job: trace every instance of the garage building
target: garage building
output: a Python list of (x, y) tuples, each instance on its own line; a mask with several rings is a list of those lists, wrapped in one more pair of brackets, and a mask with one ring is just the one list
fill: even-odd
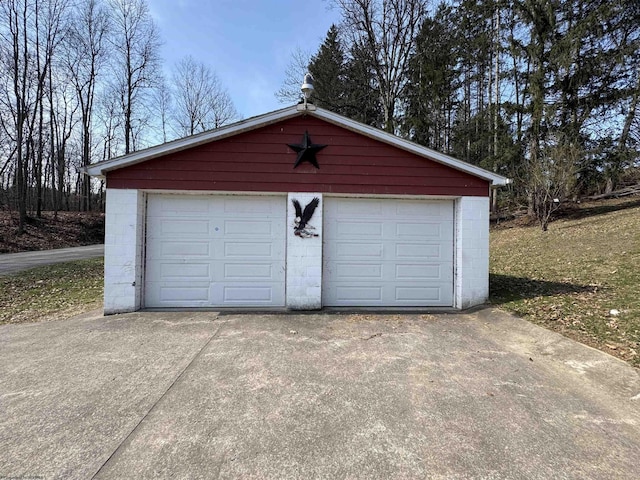
[(488, 296), (489, 242), (489, 194), (492, 187), (507, 184), (506, 178), (312, 105), (299, 105), (245, 120), (235, 124), (92, 165), (87, 170), (90, 175), (106, 178), (105, 293), (104, 314), (135, 311), (144, 308), (278, 307), (293, 309), (317, 309), (323, 307), (449, 307), (462, 309), (485, 302)]

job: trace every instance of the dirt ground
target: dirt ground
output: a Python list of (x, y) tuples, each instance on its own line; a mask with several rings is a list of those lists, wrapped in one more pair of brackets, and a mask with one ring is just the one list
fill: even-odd
[[(640, 206), (640, 196), (636, 195), (627, 197), (596, 200), (586, 200), (565, 202), (552, 214), (551, 223), (564, 219), (579, 219), (629, 208), (634, 208)], [(523, 208), (513, 212), (501, 212), (500, 214), (491, 216), (491, 227), (497, 229), (505, 229), (517, 227), (528, 227), (539, 226), (536, 220), (526, 215), (526, 209)]]
[(104, 214), (96, 212), (58, 212), (57, 216), (52, 212), (43, 212), (42, 218), (29, 217), (25, 231), (22, 235), (17, 235), (18, 223), (17, 213), (0, 210), (0, 253), (13, 253), (27, 251), (45, 250), (103, 243), (104, 239)]

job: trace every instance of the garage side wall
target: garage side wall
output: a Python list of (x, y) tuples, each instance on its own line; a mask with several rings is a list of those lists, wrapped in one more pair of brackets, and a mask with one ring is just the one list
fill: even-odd
[(105, 254), (104, 309), (104, 315), (136, 311), (142, 308), (143, 238), (144, 240), (145, 195), (138, 190), (130, 189), (107, 189), (106, 198)]
[(487, 301), (489, 294), (489, 197), (461, 197), (456, 201), (455, 214), (455, 241), (456, 261), (455, 286), (456, 308), (463, 309), (482, 304)]

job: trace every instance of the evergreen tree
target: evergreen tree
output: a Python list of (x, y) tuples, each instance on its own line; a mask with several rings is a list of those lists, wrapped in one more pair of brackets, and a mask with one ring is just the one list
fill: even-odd
[(319, 50), (311, 59), (309, 65), (309, 71), (313, 76), (315, 81), (314, 85), (313, 100), (317, 105), (340, 114), (345, 114), (344, 104), (345, 102), (345, 55), (339, 37), (338, 28), (333, 24), (328, 31), (325, 39)]
[(366, 53), (367, 62), (372, 68), (380, 104), (382, 110), (385, 131), (396, 133), (399, 109), (406, 85), (410, 58), (415, 37), (428, 8), (426, 0), (333, 0), (334, 4), (341, 9), (344, 28), (358, 49)]
[(333, 24), (328, 31), (326, 38), (316, 54), (312, 56), (308, 69), (314, 78), (314, 85), (313, 100), (317, 105), (366, 124), (378, 127), (383, 127), (383, 117), (375, 78), (374, 61), (367, 49), (354, 42), (347, 55), (342, 45), (338, 28)]
[(403, 133), (413, 141), (444, 152), (450, 152), (451, 131), (454, 117), (454, 109), (457, 103), (457, 91), (459, 87), (457, 64), (458, 64), (457, 33), (452, 7), (443, 3), (438, 8), (434, 16), (424, 20), (417, 37), (415, 52), (410, 59), (409, 76), (405, 99), (405, 115), (402, 129)]
[(597, 148), (603, 152), (612, 151), (604, 147), (609, 130), (603, 126), (621, 124), (619, 112), (621, 104), (633, 94), (626, 86), (634, 84), (633, 78), (640, 41), (640, 27), (637, 21), (637, 2), (626, 0), (612, 3), (604, 0), (579, 1), (535, 0), (514, 1), (515, 12), (522, 25), (520, 37), (516, 40), (525, 64), (528, 87), (522, 103), (528, 118), (528, 126), (526, 130), (525, 175), (521, 180), (526, 193), (530, 213), (536, 217), (545, 229), (552, 209), (550, 202), (577, 194), (581, 182), (577, 182), (578, 175), (593, 170), (593, 162), (598, 160)]
[[(576, 167), (579, 172), (590, 168), (590, 162), (603, 160), (606, 189), (613, 189), (622, 170), (630, 165), (628, 161), (634, 154), (627, 149), (630, 115), (617, 121), (618, 112), (628, 106), (628, 112), (633, 112), (638, 90), (637, 67), (640, 51), (640, 6), (637, 1), (623, 0), (619, 2), (596, 0), (585, 2), (575, 0), (562, 3), (557, 15), (558, 21), (556, 40), (550, 52), (550, 68), (552, 72), (553, 83), (551, 87), (553, 102), (550, 108), (554, 127), (570, 146), (584, 151)], [(610, 135), (603, 135), (602, 124), (617, 122), (622, 126), (618, 140), (609, 139)], [(608, 143), (617, 144), (617, 148), (607, 148)]]
[(494, 69), (495, 61), (499, 61), (500, 41), (498, 37), (500, 16), (496, 20), (497, 4), (495, 0), (483, 0), (477, 1), (463, 0), (458, 7), (452, 20), (458, 33), (457, 38), (458, 65), (461, 88), (453, 135), (457, 138), (455, 154), (465, 161), (472, 162), (474, 155), (487, 156), (498, 156), (495, 147), (498, 118), (500, 111), (500, 102), (493, 93), (498, 83), (494, 79)]
[(405, 137), (514, 179), (508, 190), (517, 204), (525, 202), (545, 227), (553, 207), (549, 202), (578, 194), (585, 189), (612, 188), (627, 169), (636, 167), (639, 155), (640, 89), (640, 3), (636, 0), (467, 0), (445, 1), (426, 17), (426, 2), (419, 0), (333, 0), (342, 12), (341, 37), (333, 26), (309, 67), (317, 80), (317, 102), (324, 107)]
[(385, 124), (383, 110), (378, 93), (378, 87), (374, 71), (374, 61), (368, 49), (354, 42), (351, 47), (345, 67), (345, 79), (344, 114), (357, 121), (379, 128), (383, 128)]

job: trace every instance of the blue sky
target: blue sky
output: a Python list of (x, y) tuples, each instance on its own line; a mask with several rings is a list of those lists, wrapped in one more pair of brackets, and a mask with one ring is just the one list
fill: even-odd
[(282, 108), (287, 105), (279, 103), (274, 94), (283, 83), (284, 73), (294, 51), (297, 47), (315, 54), (331, 24), (339, 21), (338, 9), (329, 9), (327, 1), (319, 0), (296, 1), (290, 0), (148, 0), (151, 13), (158, 25), (164, 43), (162, 51), (166, 71), (170, 71), (174, 63), (187, 54), (211, 67), (228, 90), (239, 113), (245, 118)]

